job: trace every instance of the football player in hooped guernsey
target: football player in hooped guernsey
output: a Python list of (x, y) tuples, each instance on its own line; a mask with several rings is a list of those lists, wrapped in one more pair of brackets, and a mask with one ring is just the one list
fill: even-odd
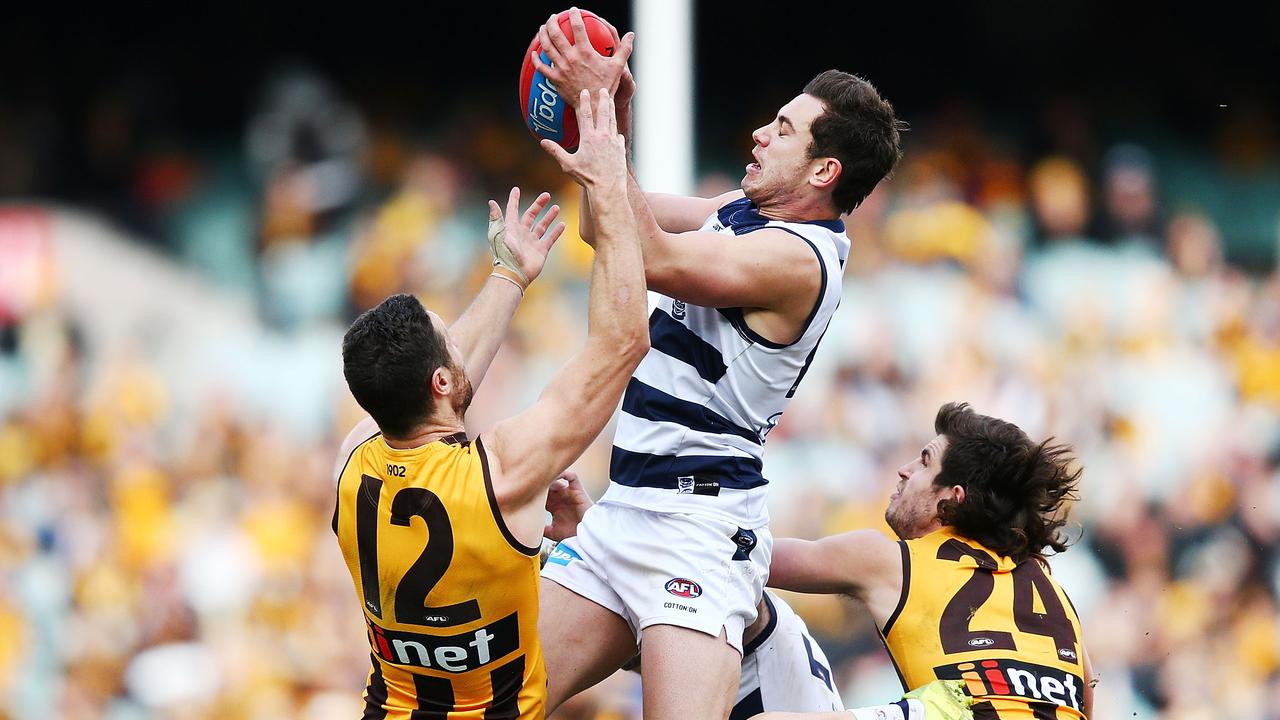
[[(876, 530), (858, 530), (813, 541), (780, 538), (775, 547), (769, 585), (800, 592), (849, 594), (867, 603), (905, 688), (917, 689), (937, 680), (960, 680), (973, 702), (971, 710), (975, 720), (1078, 720), (1091, 714), (1093, 673), (1082, 640), (1080, 621), (1064, 590), (1050, 573), (1044, 550), (1064, 551), (1062, 505), (1076, 490), (1081, 471), (1070, 469), (1069, 447), (1034, 441), (1013, 424), (973, 412), (966, 404), (943, 405), (935, 418), (936, 437), (923, 448), (919, 456), (899, 469), (899, 484), (886, 509), (886, 521), (901, 540), (895, 543)], [(830, 713), (768, 713), (772, 720), (835, 720), (849, 716)], [(891, 713), (854, 715), (859, 718), (895, 718)]]
[[(821, 73), (752, 136), (754, 148), (740, 191), (709, 199), (644, 194), (630, 177), (628, 199), (641, 237), (648, 288), (662, 296), (649, 318), (651, 348), (627, 386), (615, 435), (608, 490), (561, 549), (577, 560), (545, 568), (540, 631), (546, 648), (549, 708), (610, 675), (640, 648), (645, 718), (725, 718), (734, 704), (745, 628), (755, 621), (771, 555), (763, 459), (763, 444), (809, 367), (841, 295), (841, 275), (850, 245), (840, 215), (854, 209), (892, 169), (900, 157), (899, 126), (891, 107), (867, 81), (837, 70)], [(627, 135), (634, 87), (624, 61), (634, 36), (619, 38), (620, 51), (611, 59), (597, 54), (586, 42), (571, 46), (554, 15), (539, 31), (539, 42), (551, 65), (533, 57), (536, 69), (571, 102), (583, 87), (613, 87), (620, 130)], [(581, 225), (583, 238), (596, 241), (588, 196)], [(569, 14), (574, 37), (587, 37), (580, 13)]]
[(449, 327), (411, 296), (398, 294), (357, 318), (343, 340), (344, 374), (355, 399), (371, 415), (350, 434), (337, 459), (337, 502), (332, 523), (364, 612), (373, 665), (365, 693), (364, 720), (424, 718), (541, 720), (545, 713), (546, 677), (538, 635), (538, 557), (548, 485), (592, 442), (613, 413), (631, 372), (647, 350), (646, 301), (641, 254), (633, 217), (626, 201), (625, 145), (617, 131), (610, 95), (601, 89), (593, 109), (585, 90), (576, 108), (582, 140), (576, 154), (559, 153), (556, 160), (588, 191), (601, 235), (592, 267), (586, 344), (557, 373), (532, 407), (470, 440), (463, 424), (473, 382), (480, 384), (527, 285), (538, 273), (562, 226), (550, 227), (555, 211), (539, 222), (536, 217), (549, 198), (541, 196), (524, 216), (517, 216), (518, 192), (513, 190), (504, 227), (491, 204), (490, 240), (495, 255), (494, 272), (461, 319)]

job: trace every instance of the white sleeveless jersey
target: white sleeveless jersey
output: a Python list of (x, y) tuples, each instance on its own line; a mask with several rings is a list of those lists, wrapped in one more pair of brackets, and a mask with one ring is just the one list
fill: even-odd
[(841, 295), (842, 271), (850, 246), (842, 221), (786, 222), (765, 219), (745, 197), (722, 207), (704, 223), (702, 230), (737, 236), (769, 227), (784, 230), (808, 245), (818, 257), (822, 275), (821, 291), (800, 338), (786, 346), (768, 341), (746, 325), (741, 308), (706, 308), (662, 296), (650, 318), (651, 348), (635, 372), (625, 392), (615, 436), (610, 468), (611, 484), (602, 501), (621, 503), (653, 511), (709, 513), (751, 529), (768, 523), (762, 459), (764, 442), (806, 373)]

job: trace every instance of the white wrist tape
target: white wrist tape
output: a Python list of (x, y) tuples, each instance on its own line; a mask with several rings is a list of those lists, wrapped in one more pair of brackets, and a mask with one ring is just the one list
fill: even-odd
[(505, 242), (505, 223), (503, 217), (490, 219), (488, 225), (487, 236), (494, 257), (493, 266), (504, 268), (514, 274), (522, 284), (522, 289), (528, 286), (530, 280), (520, 268), (510, 249)]

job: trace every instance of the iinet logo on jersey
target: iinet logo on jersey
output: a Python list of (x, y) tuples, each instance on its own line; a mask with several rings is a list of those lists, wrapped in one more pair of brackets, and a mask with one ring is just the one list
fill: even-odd
[(1048, 702), (1082, 711), (1083, 680), (1079, 676), (1053, 668), (1030, 663), (1002, 659), (974, 661), (935, 667), (934, 672), (939, 679), (964, 679), (968, 693), (978, 699), (984, 696), (1014, 697), (1038, 701)]
[(516, 650), (519, 645), (519, 630), (517, 613), (512, 614), (485, 627), (465, 633), (449, 636), (430, 635), (385, 629), (367, 620), (367, 628), (371, 646), (382, 660), (395, 664), (429, 668), (454, 673), (461, 673), (479, 668)]

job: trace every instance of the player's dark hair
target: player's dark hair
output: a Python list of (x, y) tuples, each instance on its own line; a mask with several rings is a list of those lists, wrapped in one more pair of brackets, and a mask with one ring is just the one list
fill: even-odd
[(860, 77), (837, 70), (829, 70), (819, 74), (806, 85), (803, 92), (824, 102), (827, 110), (811, 123), (812, 142), (808, 153), (810, 158), (833, 157), (840, 161), (842, 170), (833, 190), (833, 202), (839, 212), (846, 213), (856, 208), (893, 169), (901, 157), (900, 133), (907, 126), (896, 119), (892, 105), (881, 97), (873, 85)]
[(1015, 424), (975, 413), (967, 403), (947, 403), (938, 411), (934, 430), (948, 439), (940, 471), (934, 482), (939, 487), (961, 486), (966, 490), (963, 502), (942, 499), (938, 506), (940, 520), (956, 532), (1018, 562), (1032, 556), (1042, 557), (1046, 547), (1061, 553), (1070, 542), (1058, 532), (1066, 522), (1064, 502), (1074, 500), (1082, 470), (1074, 468), (1071, 447), (1052, 443), (1052, 438), (1036, 444)]
[(357, 403), (372, 417), (383, 432), (392, 437), (407, 437), (431, 415), (434, 406), (431, 388), (431, 377), (435, 370), (450, 361), (444, 340), (436, 330), (420, 301), (412, 295), (396, 294), (359, 316), (345, 334), (342, 347), (344, 376)]

